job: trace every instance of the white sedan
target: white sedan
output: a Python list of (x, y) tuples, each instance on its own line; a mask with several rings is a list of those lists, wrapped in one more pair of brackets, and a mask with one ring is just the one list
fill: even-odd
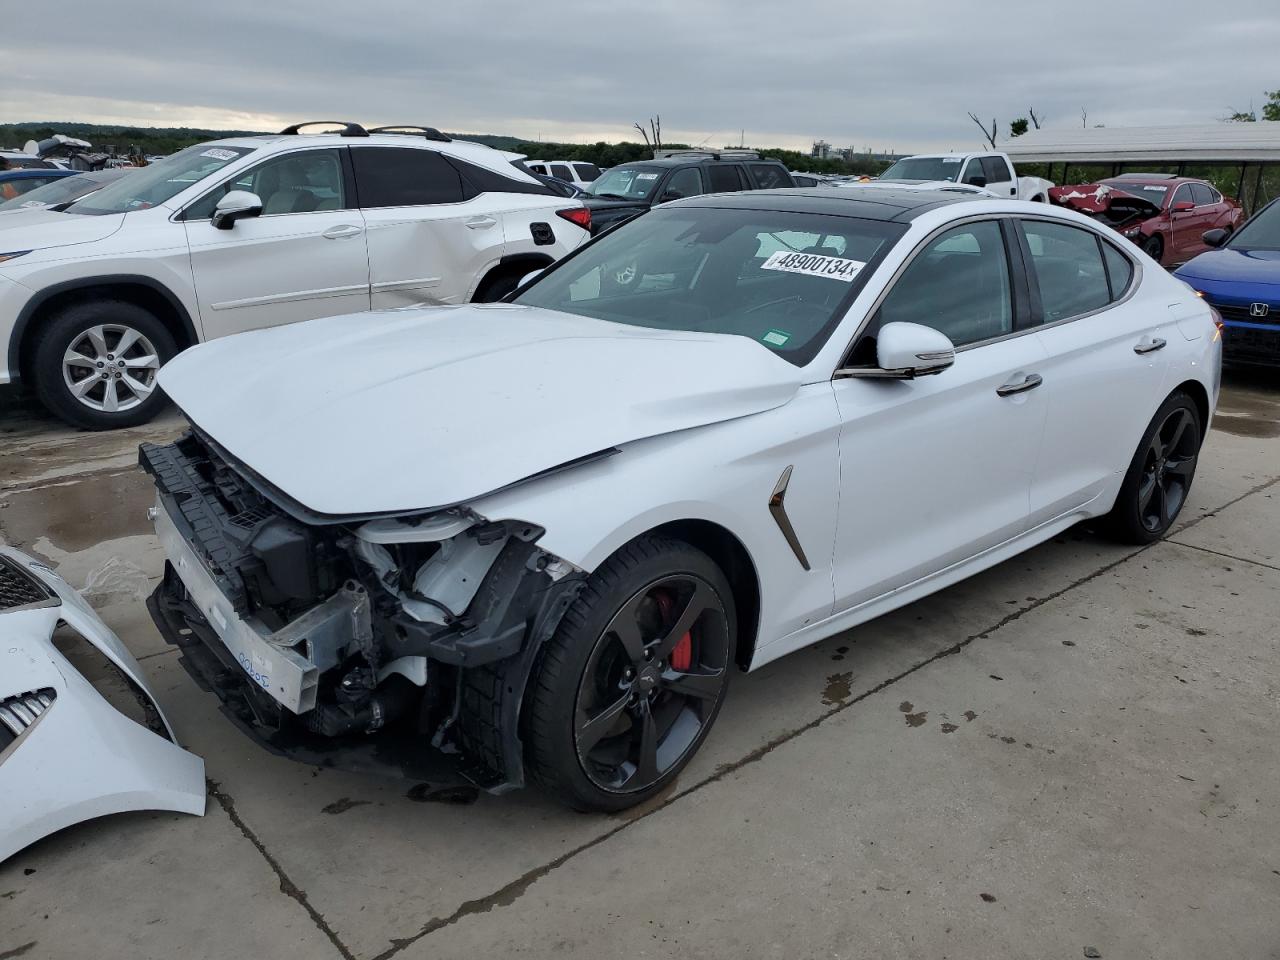
[(1218, 394), (1221, 344), (1211, 309), (1139, 251), (1086, 217), (1042, 205), (913, 191), (786, 190), (697, 197), (664, 205), (581, 248), (496, 305), (387, 311), (264, 330), (194, 346), (163, 369), (160, 382), (194, 426), (177, 444), (142, 447), (141, 461), (158, 483), (157, 528), (170, 563), (150, 607), (162, 631), (253, 734), (280, 752), (405, 772), (434, 746), (459, 759), (466, 775), (496, 792), (534, 779), (576, 808), (614, 810), (645, 800), (673, 780), (710, 732), (734, 667), (749, 670), (973, 575), (1094, 516), (1128, 541), (1150, 542), (1167, 532), (1185, 502)]

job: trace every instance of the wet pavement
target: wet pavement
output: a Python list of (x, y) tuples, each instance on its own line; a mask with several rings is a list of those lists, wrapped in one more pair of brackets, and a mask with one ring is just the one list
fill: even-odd
[(75, 826), (0, 864), (0, 957), (415, 957), (538, 956), (861, 957), (1080, 956), (1087, 945), (1107, 957), (1275, 957), (1280, 935), (1280, 767), (1280, 636), (1274, 622), (1280, 581), (1280, 378), (1273, 372), (1231, 372), (1180, 527), (1167, 541), (1142, 550), (1112, 545), (1083, 527), (937, 595), (745, 676), (739, 675), (714, 733), (674, 788), (645, 807), (614, 818), (570, 814), (531, 789), (504, 797), (309, 768), (267, 754), (238, 732), (189, 678), (154, 630), (141, 602), (163, 567), (145, 515), (152, 488), (134, 464), (139, 441), (173, 438), (184, 426), (172, 413), (144, 429), (88, 435), (57, 425), (27, 400), (0, 387), (0, 539), (46, 559), (87, 596), (136, 654), (185, 744), (207, 759), (208, 815), (131, 814)]

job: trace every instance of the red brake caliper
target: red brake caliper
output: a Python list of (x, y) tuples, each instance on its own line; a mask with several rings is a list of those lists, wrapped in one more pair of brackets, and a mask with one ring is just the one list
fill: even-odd
[[(688, 671), (692, 661), (692, 641), (691, 632), (686, 632), (673, 649), (670, 656), (670, 665), (673, 670), (683, 672)], [(664, 618), (669, 616), (674, 603), (669, 593), (664, 591), (656, 593), (656, 599)]]

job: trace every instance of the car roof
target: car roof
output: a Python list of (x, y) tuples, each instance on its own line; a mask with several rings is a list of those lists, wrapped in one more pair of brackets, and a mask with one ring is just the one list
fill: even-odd
[(813, 188), (787, 188), (695, 196), (672, 202), (667, 206), (689, 206), (765, 210), (783, 212), (834, 215), (884, 221), (907, 222), (927, 211), (957, 203), (973, 203), (974, 196), (944, 196), (935, 191), (880, 189), (865, 195), (858, 191), (837, 191)]

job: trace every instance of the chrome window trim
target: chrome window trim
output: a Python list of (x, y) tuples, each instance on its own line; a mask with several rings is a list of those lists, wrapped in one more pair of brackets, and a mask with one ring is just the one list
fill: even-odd
[[(878, 312), (883, 302), (899, 281), (903, 273), (935, 238), (955, 227), (981, 221), (1011, 221), (1018, 227), (1023, 222), (1045, 222), (1073, 227), (1093, 235), (1103, 243), (1108, 243), (1128, 261), (1133, 271), (1129, 284), (1122, 296), (1097, 309), (1057, 320), (1050, 323), (1041, 323), (995, 337), (955, 347), (956, 355), (972, 349), (1006, 341), (1042, 330), (1050, 329), (1095, 316), (1127, 302), (1134, 297), (1141, 283), (1144, 267), (1099, 231), (1088, 225), (1069, 222), (1050, 217), (1008, 213), (994, 214), (975, 214), (949, 222), (934, 229), (919, 242), (895, 271), (858, 325), (841, 356), (846, 359), (863, 335), (869, 322)], [(875, 368), (859, 368), (847, 367), (841, 361), (830, 379), (834, 381), (845, 379), (868, 379), (892, 377), (891, 373)], [(1029, 284), (1033, 278), (1024, 266), (1025, 278)], [(1009, 269), (1012, 276), (1014, 264), (1010, 261)]]
[[(259, 163), (246, 165), (232, 175), (203, 191), (197, 196), (185, 203), (168, 218), (170, 222), (185, 223), (206, 223), (211, 221), (212, 217), (206, 217), (187, 220), (181, 219), (185, 210), (201, 201), (210, 194), (229, 183), (233, 183), (258, 167), (281, 157), (319, 150), (341, 150), (344, 145), (338, 144), (304, 144), (290, 150), (279, 151), (261, 159)], [(346, 206), (333, 210), (301, 211), (297, 213), (264, 214), (254, 219), (351, 211), (359, 212), (359, 206)]]

